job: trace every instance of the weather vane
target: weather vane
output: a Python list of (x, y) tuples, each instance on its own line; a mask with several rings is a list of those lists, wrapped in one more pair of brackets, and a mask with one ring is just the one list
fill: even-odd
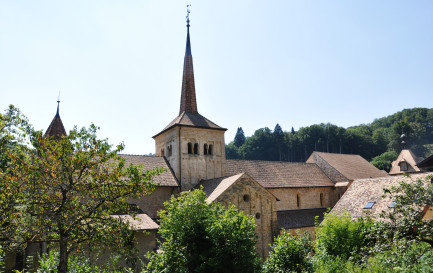
[(191, 4), (188, 4), (187, 7), (187, 16), (186, 17), (187, 27), (191, 26), (189, 25), (190, 21), (189, 17), (190, 11), (189, 6), (190, 8)]

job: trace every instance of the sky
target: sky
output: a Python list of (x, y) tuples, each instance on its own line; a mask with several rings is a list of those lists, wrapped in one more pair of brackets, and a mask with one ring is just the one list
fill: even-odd
[(153, 137), (178, 115), (180, 102), (183, 62), (186, 38), (186, 5), (191, 3), (191, 43), (194, 66), (197, 103), (199, 113), (227, 130), (225, 137), (226, 144), (233, 140), (238, 127), (242, 127), (247, 137), (262, 127), (274, 128), (277, 123), (286, 131), (316, 124), (329, 122), (345, 128), (373, 121), (407, 108), (418, 107), (433, 108), (433, 1), (381, 0), (300, 0), (262, 1), (248, 0), (226, 1), (138, 0), (116, 1), (112, 0), (74, 1), (48, 0), (0, 0), (0, 112), (13, 104), (25, 114), (36, 129), (45, 131), (56, 113), (57, 101), (60, 92), (60, 115), (67, 132), (75, 126), (79, 128), (94, 123), (101, 128), (98, 135), (113, 144), (124, 142), (126, 154), (147, 154), (156, 152)]

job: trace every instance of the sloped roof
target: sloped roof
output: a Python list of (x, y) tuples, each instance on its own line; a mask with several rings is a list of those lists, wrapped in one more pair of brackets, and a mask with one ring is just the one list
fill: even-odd
[(129, 222), (130, 225), (133, 230), (155, 230), (159, 228), (159, 225), (155, 222), (146, 214), (142, 213), (143, 214), (137, 214), (136, 217), (127, 214), (119, 215), (111, 215), (111, 217), (115, 218), (119, 218), (123, 220), (121, 221)]
[(384, 171), (380, 170), (359, 155), (349, 154), (345, 154), (327, 153), (314, 151), (310, 156), (307, 161), (307, 163), (315, 163), (315, 156), (319, 156), (336, 170), (349, 180), (352, 180), (366, 178), (373, 178), (387, 176), (388, 174)]
[(316, 208), (314, 209), (305, 209), (295, 210), (277, 211), (278, 225), (278, 229), (295, 229), (307, 227), (315, 227), (316, 216), (318, 216), (318, 223), (323, 222), (324, 214), (327, 210), (327, 208)]
[(227, 160), (227, 174), (232, 175), (244, 172), (248, 173), (248, 174), (265, 188), (308, 187), (317, 187), (334, 186), (334, 184), (323, 172), (316, 164), (284, 162), (269, 161), (249, 160)]
[(203, 187), (203, 191), (208, 195), (207, 202), (210, 203), (212, 202), (239, 179), (244, 173), (234, 175), (225, 177), (221, 177), (213, 179), (207, 180), (202, 180), (199, 184), (194, 187), (199, 189), (202, 185)]
[(418, 167), (423, 168), (429, 168), (433, 167), (433, 155), (432, 155), (428, 157), (417, 164)]
[(167, 161), (163, 157), (157, 156), (133, 155), (121, 155), (126, 161), (127, 165), (131, 164), (143, 166), (143, 169), (152, 169), (157, 167), (164, 168), (168, 171), (166, 171), (157, 176), (153, 177), (153, 181), (160, 186), (166, 186), (175, 187), (179, 186), (178, 182)]
[(55, 139), (59, 139), (63, 136), (66, 136), (67, 134), (59, 114), (59, 102), (58, 100), (57, 110), (56, 114), (45, 133), (45, 136), (49, 136), (55, 138)]
[(186, 126), (190, 127), (203, 128), (221, 130), (226, 131), (227, 129), (219, 126), (214, 123), (198, 113), (183, 112), (166, 126), (161, 132), (154, 136), (152, 137), (154, 138), (159, 135), (175, 126)]
[[(389, 173), (390, 174), (400, 174), (406, 172), (420, 172), (420, 170), (416, 164), (420, 162), (424, 159), (418, 157), (409, 149), (403, 149), (396, 160), (392, 162), (392, 167)], [(407, 171), (401, 171), (400, 168), (400, 163), (402, 163), (403, 162), (407, 162), (405, 163), (409, 164), (408, 169)]]
[[(415, 182), (418, 178), (423, 179), (428, 175), (433, 174), (433, 173), (421, 173), (417, 174), (411, 174), (410, 177), (400, 175), (377, 178), (365, 179), (361, 179), (353, 181), (351, 186), (347, 190), (331, 211), (333, 213), (341, 214), (346, 211), (349, 213), (352, 218), (364, 217), (368, 215), (378, 217), (383, 210), (388, 210), (390, 205), (393, 200), (389, 198), (381, 198), (384, 194), (383, 189), (399, 185), (402, 180), (408, 183)], [(376, 202), (371, 209), (363, 209), (368, 202)]]

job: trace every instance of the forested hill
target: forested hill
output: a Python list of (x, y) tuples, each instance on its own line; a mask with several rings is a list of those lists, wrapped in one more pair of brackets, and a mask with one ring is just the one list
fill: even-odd
[(375, 157), (387, 152), (388, 157), (394, 157), (401, 151), (400, 137), (403, 131), (408, 137), (409, 148), (413, 149), (419, 156), (425, 156), (430, 153), (428, 144), (433, 144), (433, 109), (423, 108), (412, 108), (403, 110), (392, 115), (374, 120), (371, 124), (366, 124), (345, 128), (328, 123), (315, 124), (307, 127), (301, 127), (297, 132), (292, 127), (290, 131), (285, 131), (277, 124), (273, 130), (266, 128), (257, 129), (252, 136), (245, 137), (242, 128), (238, 128), (235, 139), (226, 146), (226, 155), (228, 159), (239, 159), (304, 162), (313, 151), (318, 151), (335, 153), (358, 154), (370, 161)]

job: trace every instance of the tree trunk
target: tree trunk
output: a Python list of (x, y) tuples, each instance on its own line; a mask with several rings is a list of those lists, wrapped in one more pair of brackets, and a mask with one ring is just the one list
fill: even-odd
[(66, 235), (64, 231), (60, 231), (59, 234), (60, 235), (59, 242), (59, 258), (58, 273), (67, 273), (68, 269), (68, 254), (67, 250), (68, 245), (67, 244)]

